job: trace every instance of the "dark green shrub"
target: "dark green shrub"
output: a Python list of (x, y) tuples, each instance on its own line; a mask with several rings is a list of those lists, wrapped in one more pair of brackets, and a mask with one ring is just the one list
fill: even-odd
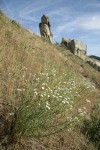
[(100, 102), (93, 107), (90, 120), (85, 120), (84, 122), (84, 126), (83, 131), (85, 132), (83, 132), (89, 140), (93, 142), (97, 148), (99, 150), (100, 148)]
[(14, 20), (10, 21), (13, 23), (11, 24), (17, 25), (15, 26), (20, 27), (20, 24)]
[(12, 31), (8, 31), (8, 29), (5, 34), (7, 39), (11, 39), (13, 35)]

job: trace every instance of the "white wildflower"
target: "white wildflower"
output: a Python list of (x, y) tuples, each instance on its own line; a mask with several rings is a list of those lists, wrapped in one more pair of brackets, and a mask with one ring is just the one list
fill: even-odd
[(86, 110), (86, 107), (83, 107), (84, 110)]
[(69, 128), (68, 131), (69, 133), (71, 130), (71, 128)]
[(17, 91), (22, 91), (22, 89), (17, 89)]
[(59, 97), (60, 98), (62, 98), (61, 94)]
[(82, 111), (82, 109), (78, 109), (78, 112), (81, 113)]
[(61, 102), (65, 104), (67, 102), (64, 100)]
[(87, 99), (86, 100), (87, 103), (91, 103), (91, 101)]
[(48, 98), (50, 98), (50, 95), (48, 95)]
[(42, 97), (43, 97), (42, 93), (41, 96)]
[(38, 94), (35, 90), (34, 94), (37, 95)]
[(42, 91), (43, 90), (46, 88), (42, 87)]
[(73, 117), (75, 118), (73, 119), (78, 121), (78, 117)]
[(50, 111), (50, 103), (49, 105), (48, 101), (46, 101), (46, 109), (47, 107)]
[(13, 116), (15, 114), (13, 113), (9, 113), (9, 116)]
[(83, 117), (85, 115), (84, 112), (81, 112), (80, 115), (81, 116)]
[(19, 88), (16, 90), (21, 92), (26, 90), (24, 89), (19, 89)]

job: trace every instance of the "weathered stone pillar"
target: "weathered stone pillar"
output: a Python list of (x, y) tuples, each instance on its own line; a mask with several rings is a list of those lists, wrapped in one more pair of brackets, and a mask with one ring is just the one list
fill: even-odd
[(50, 19), (46, 16), (44, 14), (41, 18), (41, 22), (39, 23), (39, 27), (41, 36), (45, 37), (47, 39), (52, 43), (53, 43), (53, 36), (51, 30), (51, 26), (49, 20)]

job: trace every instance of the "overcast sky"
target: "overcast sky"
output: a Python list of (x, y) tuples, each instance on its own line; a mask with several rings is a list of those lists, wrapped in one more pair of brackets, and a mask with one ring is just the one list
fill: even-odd
[(0, 9), (12, 19), (16, 20), (26, 28), (30, 30), (35, 33), (39, 34), (39, 30), (38, 25), (40, 21), (43, 14), (47, 15), (49, 18), (51, 23), (51, 27), (53, 35), (54, 41), (60, 43), (62, 39), (62, 37), (68, 38), (77, 39), (87, 44), (88, 50), (88, 54), (91, 55), (95, 55), (100, 56), (100, 0), (0, 0)]

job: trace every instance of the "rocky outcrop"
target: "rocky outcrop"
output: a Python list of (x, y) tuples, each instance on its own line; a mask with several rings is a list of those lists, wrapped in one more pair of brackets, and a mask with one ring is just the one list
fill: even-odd
[(42, 36), (47, 39), (52, 43), (53, 43), (53, 36), (51, 30), (51, 25), (48, 17), (44, 15), (41, 17), (41, 22), (39, 23), (39, 27), (41, 36)]
[(98, 56), (92, 55), (88, 56), (92, 59), (93, 59), (100, 62), (100, 57)]
[(100, 61), (93, 58), (87, 57), (87, 58), (86, 62), (92, 66), (92, 67), (98, 71), (100, 71)]
[(67, 39), (69, 38), (65, 39), (67, 38), (62, 38), (62, 40), (61, 45), (64, 46), (74, 54), (78, 56), (83, 59), (87, 58), (86, 57), (87, 49), (87, 45), (83, 43), (78, 40), (72, 39)]

